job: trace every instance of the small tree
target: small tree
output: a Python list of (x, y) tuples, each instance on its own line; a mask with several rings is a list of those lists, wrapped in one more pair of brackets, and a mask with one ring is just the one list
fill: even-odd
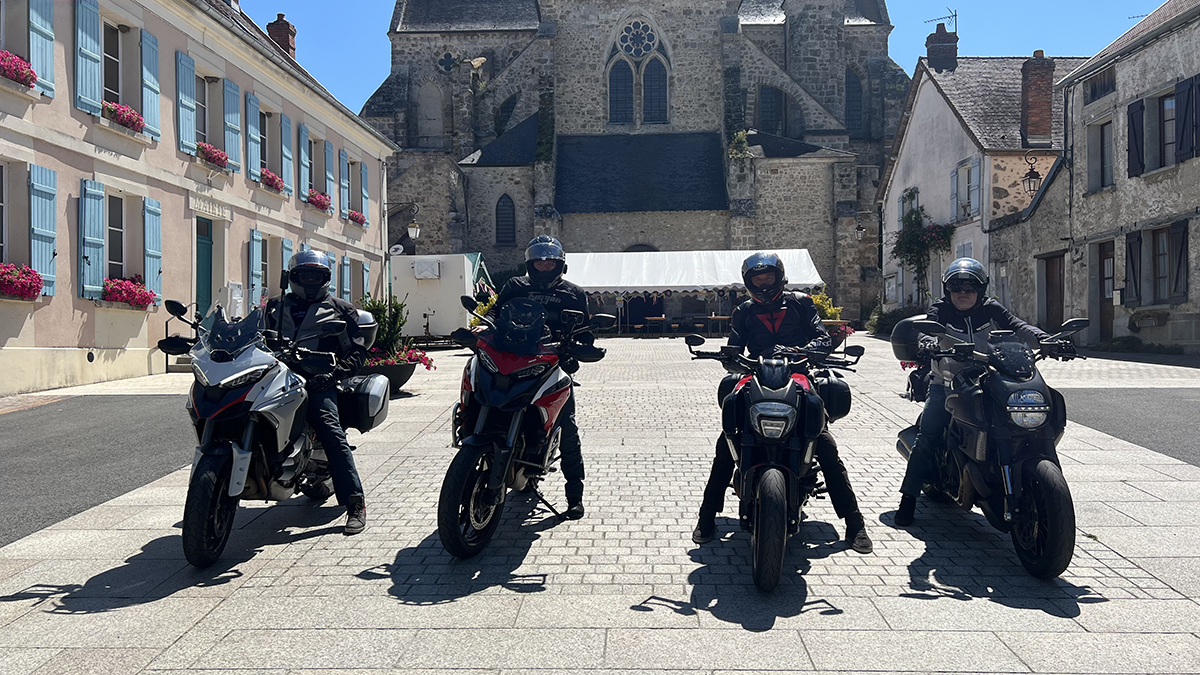
[(939, 225), (932, 223), (923, 207), (918, 204), (919, 190), (915, 187), (905, 191), (902, 198), (907, 208), (902, 218), (902, 227), (895, 236), (890, 256), (898, 261), (911, 272), (916, 281), (919, 296), (928, 296), (928, 271), (931, 258), (935, 254), (948, 253), (951, 249), (955, 228), (953, 224)]

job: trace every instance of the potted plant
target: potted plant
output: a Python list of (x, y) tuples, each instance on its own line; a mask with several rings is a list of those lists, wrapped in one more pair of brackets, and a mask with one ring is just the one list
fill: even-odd
[(1161, 309), (1153, 309), (1151, 310), (1141, 310), (1134, 312), (1131, 316), (1131, 320), (1140, 328), (1165, 326), (1170, 314), (1169, 310)]
[(367, 220), (366, 216), (362, 213), (354, 210), (350, 210), (348, 214), (348, 219), (352, 222), (358, 225), (362, 226), (366, 224)]
[(39, 273), (26, 265), (19, 265), (11, 263), (1, 263), (0, 268), (0, 295), (15, 297), (24, 300), (34, 300), (41, 294), (44, 283), (43, 279)]
[(359, 303), (362, 308), (372, 314), (378, 324), (377, 338), (369, 353), (363, 372), (381, 374), (388, 378), (393, 396), (410, 379), (419, 364), (430, 370), (435, 369), (432, 359), (422, 350), (413, 347), (403, 339), (403, 330), (407, 317), (406, 304), (392, 296), (386, 299), (363, 298)]
[(30, 63), (19, 56), (3, 49), (0, 53), (0, 76), (17, 83), (32, 88), (36, 83), (38, 78)]
[(332, 203), (332, 199), (330, 195), (318, 191), (314, 189), (310, 189), (306, 200), (309, 205), (318, 210), (326, 212), (330, 210)]
[(128, 304), (134, 308), (143, 310), (156, 301), (157, 297), (155, 293), (145, 287), (142, 275), (136, 275), (130, 278), (124, 278), (104, 279), (101, 300), (105, 301)]
[(269, 169), (262, 169), (260, 173), (262, 185), (276, 192), (281, 193), (285, 190), (285, 184), (283, 179)]
[(835, 307), (831, 298), (824, 291), (811, 297), (831, 339), (834, 348), (839, 347), (849, 336), (854, 334), (855, 330), (850, 326), (848, 321), (844, 321), (840, 319), (843, 307)]
[(227, 167), (229, 158), (227, 153), (206, 142), (201, 142), (197, 144), (197, 156), (203, 161), (223, 170)]
[(144, 120), (141, 114), (129, 106), (108, 101), (104, 101), (102, 105), (102, 116), (136, 133), (141, 133), (145, 126)]

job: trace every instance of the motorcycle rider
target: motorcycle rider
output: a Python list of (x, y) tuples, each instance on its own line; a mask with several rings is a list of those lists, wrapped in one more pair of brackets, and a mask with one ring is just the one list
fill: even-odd
[(304, 250), (291, 257), (288, 267), (288, 293), (269, 300), (266, 310), (268, 328), (279, 331), (279, 337), (292, 341), (322, 332), (321, 322), (340, 320), (345, 322), (345, 329), (339, 334), (305, 342), (302, 346), (308, 349), (337, 353), (337, 368), (333, 373), (308, 375), (299, 364), (295, 369), (305, 377), (308, 395), (307, 420), (325, 450), (338, 503), (347, 508), (347, 520), (343, 530), (346, 535), (358, 534), (366, 528), (365, 495), (345, 432), (341, 425), (337, 405), (337, 383), (356, 374), (364, 364), (367, 352), (358, 324), (358, 312), (351, 304), (328, 293), (333, 273), (328, 257), (319, 251)]
[[(747, 349), (751, 358), (771, 354), (778, 347), (796, 347), (828, 354), (834, 349), (811, 297), (783, 291), (787, 281), (784, 265), (780, 257), (769, 253), (758, 253), (746, 258), (742, 268), (742, 277), (751, 298), (736, 308), (731, 318), (732, 331), (727, 344)], [(838, 516), (846, 521), (845, 540), (859, 553), (870, 553), (873, 547), (845, 468), (838, 454), (837, 445), (826, 424), (816, 442), (816, 456), (823, 472), (831, 501)], [(699, 514), (699, 520), (692, 538), (696, 544), (708, 543), (716, 535), (715, 514), (723, 510), (725, 493), (735, 471), (735, 462), (722, 438), (718, 438), (716, 452)], [(733, 390), (741, 375), (727, 375), (719, 387), (718, 400), (723, 401)]]
[[(995, 330), (1011, 330), (1033, 347), (1051, 338), (1047, 333), (1019, 319), (997, 301), (986, 297), (989, 277), (983, 265), (973, 258), (961, 258), (949, 264), (942, 277), (944, 296), (930, 307), (927, 313), (928, 320), (940, 322), (947, 328), (947, 343), (957, 340), (973, 342), (977, 345), (976, 351), (985, 351), (989, 336)], [(953, 416), (945, 408), (947, 389), (964, 365), (948, 358), (940, 358), (934, 364), (920, 427), (901, 488), (902, 498), (894, 519), (895, 525), (906, 526), (914, 521), (917, 494), (921, 492), (923, 485), (937, 474), (934, 451), (943, 440), (943, 435)], [(922, 334), (919, 339), (919, 355), (925, 356), (939, 350), (942, 342), (936, 337)], [(1055, 353), (1073, 353), (1074, 347), (1070, 341), (1059, 341), (1050, 349)]]
[[(578, 310), (587, 318), (590, 314), (587, 295), (580, 287), (562, 278), (567, 270), (565, 250), (557, 239), (548, 235), (540, 235), (531, 240), (526, 250), (526, 276), (510, 278), (502, 288), (491, 312), (493, 316), (506, 303), (516, 298), (525, 298), (540, 304), (546, 309), (546, 323), (554, 336), (562, 335), (567, 328), (561, 317), (561, 310)], [(560, 447), (562, 472), (566, 482), (567, 509), (563, 515), (569, 520), (578, 520), (584, 516), (583, 494), (585, 474), (575, 410), (573, 391), (560, 413), (562, 434)], [(582, 360), (590, 362), (598, 361), (605, 352), (593, 346), (594, 336), (590, 333), (577, 334), (575, 340), (580, 343), (572, 346), (571, 353), (563, 356), (562, 364), (565, 372), (572, 373), (578, 368), (577, 356)], [(475, 333), (485, 330), (486, 326), (476, 326)]]

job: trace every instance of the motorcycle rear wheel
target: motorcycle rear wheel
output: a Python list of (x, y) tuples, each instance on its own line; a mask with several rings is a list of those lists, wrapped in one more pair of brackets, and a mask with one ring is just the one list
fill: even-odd
[(231, 455), (203, 455), (196, 468), (190, 482), (185, 504), (182, 534), (182, 541), (185, 557), (190, 564), (198, 568), (207, 568), (218, 560), (227, 544), (236, 514), (239, 498), (228, 496), (232, 466)]
[(1059, 467), (1051, 460), (1041, 460), (1034, 466), (1023, 472), (1022, 489), (1017, 521), (1013, 523), (1010, 535), (1018, 558), (1029, 574), (1037, 578), (1049, 580), (1059, 576), (1070, 564), (1075, 546), (1075, 514), (1069, 489)]
[(763, 592), (772, 591), (780, 582), (787, 539), (787, 488), (785, 476), (778, 468), (768, 468), (758, 481), (754, 528), (751, 537), (753, 579), (756, 587)]
[(494, 455), (493, 447), (488, 446), (465, 446), (456, 454), (449, 467), (441, 488), (438, 506), (438, 534), (444, 549), (456, 558), (467, 559), (476, 555), (484, 549), (494, 535), (500, 521), (504, 506), (503, 495), (500, 502), (494, 506), (484, 506), (481, 498), (489, 476)]

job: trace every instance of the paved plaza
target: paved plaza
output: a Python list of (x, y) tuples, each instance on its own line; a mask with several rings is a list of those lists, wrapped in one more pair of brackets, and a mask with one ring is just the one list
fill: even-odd
[[(1015, 559), (1008, 537), (992, 530), (980, 514), (922, 501), (913, 527), (898, 530), (891, 525), (904, 465), (895, 450), (895, 433), (914, 420), (920, 408), (898, 397), (905, 379), (886, 342), (854, 337), (869, 350), (852, 382), (855, 409), (833, 426), (875, 544), (874, 555), (857, 555), (842, 542), (843, 526), (826, 500), (810, 504), (801, 535), (789, 545), (783, 582), (771, 596), (761, 594), (751, 585), (748, 540), (728, 510), (718, 521), (720, 539), (698, 548), (690, 540), (717, 430), (715, 386), (723, 372), (715, 362), (691, 362), (681, 340), (607, 340), (608, 359), (580, 370), (578, 404), (587, 468), (587, 517), (559, 524), (525, 495), (512, 494), (497, 538), (483, 556), (455, 562), (441, 548), (436, 532), (436, 498), (451, 455), (448, 421), (467, 353), (437, 352), (438, 371), (416, 373), (404, 398), (394, 399), (386, 426), (353, 441), (367, 492), (370, 528), (358, 537), (342, 537), (343, 510), (297, 498), (282, 505), (246, 504), (222, 561), (209, 570), (195, 571), (183, 561), (179, 531), (188, 473), (186, 468), (0, 549), (0, 675), (63, 673), (419, 673), (570, 673), (879, 672), (1200, 673), (1200, 468), (1073, 423), (1059, 450), (1077, 510), (1078, 542), (1072, 567), (1055, 583), (1030, 578)], [(1047, 380), (1060, 388), (1128, 387), (1199, 388), (1200, 369), (1091, 360), (1045, 364)], [(183, 392), (191, 377), (173, 375), (46, 393), (50, 396)], [(549, 499), (562, 504), (562, 479), (556, 474), (544, 486)], [(24, 396), (4, 405), (36, 405), (37, 396)], [(179, 466), (191, 461), (192, 447), (180, 447)]]

